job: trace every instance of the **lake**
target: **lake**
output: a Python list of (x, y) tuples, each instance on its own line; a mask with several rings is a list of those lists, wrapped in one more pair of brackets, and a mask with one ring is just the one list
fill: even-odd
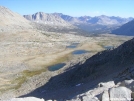
[(64, 63), (59, 63), (48, 67), (49, 72), (50, 71), (54, 71), (58, 70), (62, 68), (67, 64)]
[(82, 50), (77, 50), (72, 52), (73, 55), (77, 55), (87, 53), (90, 51)]
[(68, 46), (65, 47), (67, 48), (76, 48), (77, 47), (79, 43), (74, 43)]

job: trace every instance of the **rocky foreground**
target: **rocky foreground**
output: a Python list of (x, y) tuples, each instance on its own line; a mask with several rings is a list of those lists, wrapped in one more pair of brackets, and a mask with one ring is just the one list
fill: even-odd
[[(82, 94), (78, 95), (72, 99), (70, 100), (66, 100), (62, 99), (59, 101), (133, 101), (134, 97), (134, 80), (132, 79), (130, 80), (125, 80), (116, 84), (115, 85), (114, 81), (111, 81), (103, 83), (99, 83), (98, 85), (99, 86)], [(41, 99), (33, 97), (28, 97), (24, 98), (13, 98), (10, 100), (4, 100), (7, 101), (57, 101), (55, 100), (51, 100), (51, 99), (49, 100)], [(134, 72), (133, 70), (133, 75), (134, 73)], [(81, 85), (76, 85), (79, 86)], [(132, 69), (134, 70), (134, 68)]]

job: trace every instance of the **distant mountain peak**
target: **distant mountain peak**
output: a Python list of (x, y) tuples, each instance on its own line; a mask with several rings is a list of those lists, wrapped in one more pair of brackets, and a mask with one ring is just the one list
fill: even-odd
[(28, 20), (35, 22), (40, 23), (51, 25), (58, 25), (69, 26), (70, 24), (64, 20), (59, 16), (58, 16), (55, 14), (50, 14), (42, 12), (38, 12), (32, 15), (24, 15), (23, 17), (27, 19)]

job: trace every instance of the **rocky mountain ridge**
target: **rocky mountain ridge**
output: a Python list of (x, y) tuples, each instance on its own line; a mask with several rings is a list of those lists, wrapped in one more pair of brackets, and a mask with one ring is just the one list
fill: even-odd
[(2, 6), (0, 6), (0, 32), (8, 32), (12, 30), (13, 31), (28, 30), (34, 28), (29, 24), (31, 23), (20, 15), (16, 13), (13, 12), (7, 8)]
[[(113, 30), (117, 28), (117, 27), (130, 21), (134, 18), (131, 17), (127, 18), (116, 17), (114, 16), (108, 16), (104, 15), (92, 17), (90, 16), (73, 17), (72, 16), (61, 14), (63, 13), (52, 13), (50, 14), (42, 12), (38, 12), (32, 15), (24, 15), (23, 17), (30, 21), (35, 22), (41, 25), (38, 26), (41, 26), (43, 29), (43, 26), (49, 25), (50, 26), (61, 26), (66, 27), (66, 28), (62, 28), (60, 29), (64, 29), (68, 28), (65, 26), (70, 26), (68, 27), (73, 28), (76, 30), (80, 29), (91, 34), (95, 34), (110, 33), (112, 29)], [(53, 30), (59, 29), (59, 28), (57, 28)], [(44, 29), (46, 29), (45, 26)]]
[(73, 17), (68, 15), (65, 15), (61, 13), (53, 13), (54, 15), (58, 15), (59, 16), (66, 21), (71, 23), (74, 24), (78, 24), (82, 23), (87, 24), (92, 24), (107, 25), (121, 25), (126, 23), (132, 20), (133, 18), (132, 17), (126, 18), (117, 17), (113, 16), (108, 16), (104, 15), (98, 16), (93, 17), (89, 16)]
[(76, 34), (79, 35), (77, 34), (82, 35), (89, 35), (89, 33), (81, 29), (76, 26), (75, 26), (64, 20), (59, 16), (58, 15), (50, 14), (42, 12), (38, 12), (32, 15), (24, 15), (23, 17), (30, 21), (31, 21), (31, 25), (36, 29), (44, 32), (49, 32), (64, 33)]
[(32, 15), (24, 15), (23, 17), (27, 19), (28, 20), (32, 21), (33, 22), (42, 23), (48, 25), (52, 25), (50, 26), (56, 25), (61, 26), (59, 25), (64, 26), (70, 26), (70, 24), (65, 21), (57, 15), (50, 14), (42, 12), (38, 12)]

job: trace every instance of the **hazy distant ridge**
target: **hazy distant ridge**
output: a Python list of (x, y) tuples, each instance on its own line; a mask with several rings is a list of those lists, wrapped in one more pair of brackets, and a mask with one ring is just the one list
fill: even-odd
[(73, 17), (68, 15), (65, 15), (61, 13), (54, 13), (54, 15), (58, 15), (63, 19), (66, 21), (67, 21), (74, 24), (81, 23), (89, 24), (93, 24), (108, 25), (119, 25), (124, 24), (132, 20), (133, 18), (132, 17), (126, 18), (117, 17), (113, 16), (108, 16), (104, 15), (98, 16), (93, 17), (89, 16)]

